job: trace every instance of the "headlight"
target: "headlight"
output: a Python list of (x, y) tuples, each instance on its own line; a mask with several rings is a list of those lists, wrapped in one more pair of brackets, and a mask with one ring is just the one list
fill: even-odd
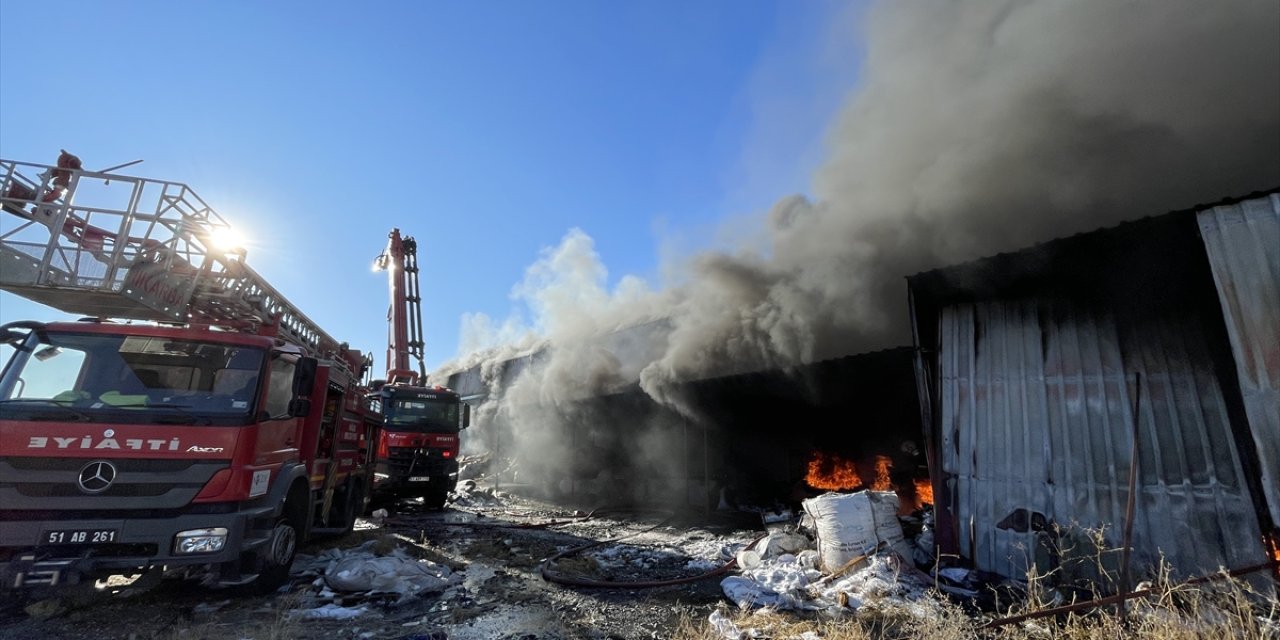
[(189, 530), (179, 532), (175, 537), (174, 554), (211, 553), (221, 551), (225, 545), (228, 532), (226, 528), (218, 527), (213, 528)]

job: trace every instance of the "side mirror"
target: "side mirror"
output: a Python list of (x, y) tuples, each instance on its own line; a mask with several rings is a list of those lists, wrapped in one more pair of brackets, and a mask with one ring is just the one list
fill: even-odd
[(470, 424), (471, 412), (471, 408), (469, 404), (463, 403), (462, 426), (461, 428), (464, 429), (468, 428)]
[(288, 408), (288, 413), (290, 417), (305, 417), (309, 415), (311, 408), (311, 402), (309, 398), (301, 397), (297, 397), (290, 401)]
[(317, 358), (311, 357), (302, 357), (297, 360), (294, 376), (293, 385), (293, 394), (295, 398), (299, 396), (309, 396), (315, 383), (318, 364)]
[(0, 326), (0, 342), (16, 347), (33, 331), (38, 331), (44, 329), (45, 323), (34, 321), (15, 321)]

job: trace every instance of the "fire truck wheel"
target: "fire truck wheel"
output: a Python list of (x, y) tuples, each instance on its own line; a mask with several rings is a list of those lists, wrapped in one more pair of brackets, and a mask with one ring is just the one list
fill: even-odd
[(354, 529), (356, 519), (361, 514), (364, 507), (363, 500), (364, 493), (361, 484), (357, 482), (353, 482), (346, 487), (342, 494), (340, 517), (343, 524), (343, 535), (351, 533)]
[(446, 502), (448, 493), (442, 490), (428, 493), (422, 497), (425, 508), (426, 507), (433, 510), (438, 510), (443, 508)]
[(269, 539), (262, 553), (258, 575), (252, 584), (252, 590), (257, 593), (264, 594), (273, 592), (288, 582), (292, 565), (306, 525), (306, 509), (305, 493), (300, 496), (294, 491), (285, 504), (282, 515), (271, 532)]

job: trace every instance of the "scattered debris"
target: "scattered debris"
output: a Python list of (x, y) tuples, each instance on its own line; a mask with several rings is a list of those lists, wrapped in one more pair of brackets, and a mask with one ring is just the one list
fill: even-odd
[(292, 611), (289, 613), (290, 617), (310, 619), (349, 620), (360, 616), (367, 612), (367, 608), (363, 606), (355, 607), (344, 607), (333, 603), (329, 603), (316, 608)]
[(726, 640), (741, 640), (745, 635), (743, 631), (727, 616), (719, 610), (715, 610), (709, 616), (708, 620), (713, 630)]
[(505, 505), (498, 492), (491, 488), (480, 488), (475, 480), (468, 479), (459, 482), (454, 491), (449, 495), (449, 503), (455, 506), (466, 507), (497, 507)]
[(926, 616), (932, 609), (926, 598), (929, 585), (903, 570), (900, 558), (890, 551), (871, 556), (862, 568), (834, 581), (824, 581), (824, 574), (813, 567), (814, 551), (799, 555), (785, 554), (763, 561), (758, 567), (727, 578), (721, 584), (724, 594), (741, 608), (766, 607), (777, 610), (818, 611), (856, 610), (868, 603), (875, 603), (878, 608), (897, 607), (914, 616)]
[[(879, 607), (900, 607), (913, 616), (927, 615), (932, 607), (923, 603), (930, 584), (902, 554), (910, 558), (913, 546), (906, 541), (897, 519), (898, 499), (893, 492), (863, 491), (849, 494), (829, 493), (803, 502), (806, 515), (799, 530), (777, 530), (737, 552), (737, 562), (742, 574), (724, 579), (720, 584), (725, 595), (742, 609), (765, 607), (775, 610), (852, 612), (873, 601)], [(709, 621), (717, 629), (723, 626)]]
[(312, 584), (319, 589), (319, 600), (333, 600), (339, 593), (359, 595), (368, 598), (394, 596), (393, 605), (417, 595), (442, 592), (447, 588), (461, 583), (465, 577), (454, 572), (447, 566), (426, 560), (411, 558), (401, 548), (395, 548), (385, 555), (379, 555), (378, 546), (384, 543), (379, 540), (373, 540), (353, 549), (327, 549), (313, 557), (300, 556), (296, 562), (295, 573), (302, 576), (317, 575)]

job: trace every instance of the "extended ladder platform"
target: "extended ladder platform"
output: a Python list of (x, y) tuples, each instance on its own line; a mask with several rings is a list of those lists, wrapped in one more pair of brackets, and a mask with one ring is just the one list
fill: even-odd
[(100, 317), (211, 325), (239, 331), (277, 335), (306, 348), (322, 358), (344, 349), (246, 264), (244, 249), (218, 245), (231, 226), (185, 184), (0, 159), (0, 206), (7, 215), (0, 215), (0, 288), (66, 312)]

